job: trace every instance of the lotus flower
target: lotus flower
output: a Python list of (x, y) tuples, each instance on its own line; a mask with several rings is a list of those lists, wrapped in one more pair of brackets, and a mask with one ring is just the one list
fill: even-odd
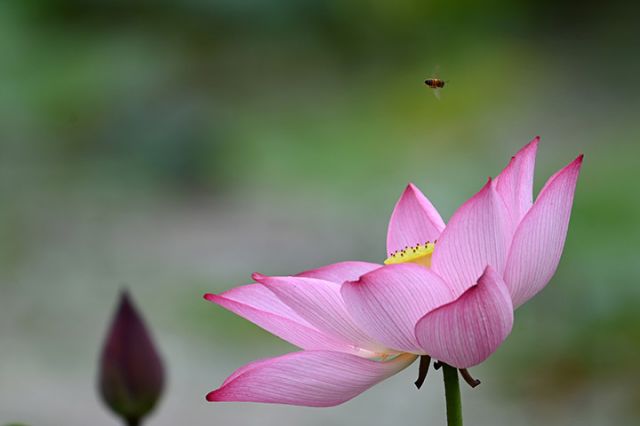
[(163, 391), (165, 380), (165, 372), (162, 360), (149, 331), (128, 292), (124, 290), (120, 295), (119, 303), (108, 332), (100, 358), (99, 381), (99, 388), (100, 394), (106, 405), (118, 415), (123, 418), (128, 425), (140, 424), (143, 418), (149, 414), (156, 405)]
[(556, 270), (565, 241), (576, 183), (582, 160), (582, 155), (549, 178), (533, 204), (532, 199), (533, 173), (538, 137), (518, 152), (497, 178), (490, 180), (455, 212), (446, 227), (437, 210), (415, 185), (409, 184), (396, 205), (388, 227), (387, 243), (388, 257), (384, 265), (352, 261), (333, 264), (292, 276), (252, 275), (256, 283), (235, 288), (219, 295), (207, 294), (205, 298), (251, 321), (303, 350), (278, 357), (253, 362), (235, 371), (220, 387), (207, 395), (208, 401), (246, 401), (311, 406), (332, 406), (345, 402), (410, 365), (419, 356), (430, 356), (456, 368), (464, 369), (482, 363), (501, 345), (512, 329), (514, 309), (526, 302), (546, 285)]

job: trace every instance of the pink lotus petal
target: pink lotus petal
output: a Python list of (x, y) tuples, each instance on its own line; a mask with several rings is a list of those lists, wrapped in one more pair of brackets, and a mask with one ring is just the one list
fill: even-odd
[(418, 321), (415, 331), (417, 339), (423, 349), (434, 358), (458, 368), (467, 368), (478, 364), (490, 356), (500, 345), (510, 333), (513, 323), (513, 308), (508, 289), (499, 274), (489, 266), (479, 280), (477, 285), (470, 288), (458, 299), (431, 312)]
[(511, 160), (508, 165), (500, 174), (496, 179), (496, 189), (505, 202), (510, 213), (514, 225), (517, 225), (532, 205), (532, 193), (535, 162), (537, 148), (540, 138), (536, 137), (519, 151)]
[(453, 294), (445, 282), (431, 270), (417, 264), (405, 263), (386, 266), (364, 275), (357, 281), (344, 283), (341, 291), (349, 312), (358, 325), (369, 335), (391, 348), (401, 351), (415, 353), (424, 353), (416, 340), (414, 330), (416, 321), (432, 310), (453, 300)]
[(514, 306), (518, 307), (535, 295), (547, 284), (555, 272), (562, 253), (567, 232), (576, 184), (582, 162), (582, 155), (552, 176), (546, 183), (533, 206), (524, 218), (515, 232), (505, 271), (505, 280), (510, 290)]
[(328, 351), (303, 351), (265, 360), (261, 360), (243, 367), (226, 380), (222, 387), (209, 393), (207, 397), (207, 401), (233, 401), (275, 403), (316, 407), (334, 406), (348, 401), (374, 385), (397, 373), (412, 363), (416, 357), (408, 354), (403, 354), (384, 362), (370, 360), (352, 355)]
[(317, 329), (338, 340), (351, 342), (354, 347), (374, 352), (388, 352), (388, 348), (374, 341), (363, 332), (355, 323), (347, 311), (340, 292), (340, 284), (328, 281), (312, 278), (290, 276), (274, 277), (269, 277), (259, 274), (254, 274), (253, 278), (271, 290), (276, 296)]
[(359, 354), (360, 350), (354, 347), (350, 342), (330, 336), (318, 330), (297, 314), (269, 290), (261, 284), (251, 284), (232, 289), (219, 295), (211, 294), (205, 294), (205, 299), (219, 305), (259, 326), (269, 332), (298, 347), (311, 350), (316, 349), (324, 349)]
[(490, 179), (486, 185), (475, 195), (461, 206), (453, 215), (438, 241), (432, 256), (432, 269), (446, 281), (452, 288), (457, 296), (474, 284), (482, 273), (488, 264), (500, 273), (503, 272), (511, 236), (511, 222), (504, 202), (497, 193)]
[[(221, 388), (231, 382), (236, 378), (249, 371), (259, 367), (269, 365), (279, 357), (273, 358), (265, 358), (256, 360), (244, 365), (236, 370), (228, 377), (223, 381)], [(210, 396), (207, 396), (208, 401)]]
[(205, 295), (205, 299), (212, 301), (213, 298), (226, 300), (247, 306), (254, 309), (272, 314), (295, 321), (304, 325), (311, 326), (293, 310), (281, 301), (269, 290), (261, 284), (249, 284), (230, 289), (218, 295)]
[(340, 284), (346, 281), (356, 280), (361, 276), (382, 266), (374, 263), (358, 261), (345, 261), (324, 266), (316, 269), (310, 270), (298, 274), (295, 276), (321, 279)]
[(416, 186), (410, 183), (406, 188), (396, 205), (390, 219), (387, 236), (387, 250), (389, 255), (398, 250), (403, 249), (408, 246), (414, 246), (417, 244), (423, 244), (428, 241), (432, 242), (438, 238), (445, 225), (437, 210)]

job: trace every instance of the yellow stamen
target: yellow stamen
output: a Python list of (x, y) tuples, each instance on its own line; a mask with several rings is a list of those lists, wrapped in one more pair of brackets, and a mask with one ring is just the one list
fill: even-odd
[(435, 243), (427, 242), (423, 244), (418, 244), (412, 247), (406, 247), (402, 250), (391, 253), (389, 257), (384, 262), (385, 265), (397, 264), (411, 262), (427, 267), (431, 267), (431, 257), (435, 247)]

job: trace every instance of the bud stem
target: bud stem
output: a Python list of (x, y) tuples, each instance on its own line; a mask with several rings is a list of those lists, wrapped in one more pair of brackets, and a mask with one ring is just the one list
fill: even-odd
[(461, 398), (458, 374), (458, 369), (443, 363), (441, 363), (443, 369), (443, 373), (445, 388), (447, 423), (448, 426), (463, 426), (462, 415)]

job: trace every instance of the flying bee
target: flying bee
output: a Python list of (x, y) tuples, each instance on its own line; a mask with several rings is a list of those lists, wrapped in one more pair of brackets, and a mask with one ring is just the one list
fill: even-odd
[(440, 99), (440, 89), (442, 89), (445, 85), (445, 81), (440, 79), (436, 77), (432, 77), (425, 80), (425, 85), (434, 90), (433, 91), (433, 92), (437, 99)]
[(446, 82), (438, 78), (430, 78), (425, 80), (425, 84), (429, 87), (433, 89), (439, 89), (444, 87)]

